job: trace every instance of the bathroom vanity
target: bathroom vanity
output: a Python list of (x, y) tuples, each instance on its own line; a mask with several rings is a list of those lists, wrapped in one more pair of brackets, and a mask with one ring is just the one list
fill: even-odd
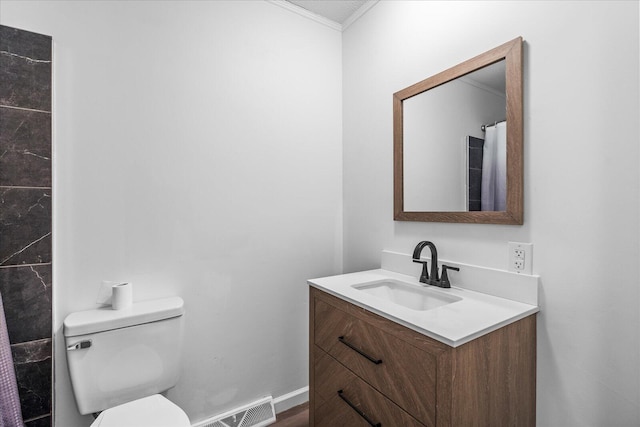
[[(433, 307), (407, 307), (392, 301), (393, 292), (387, 294), (368, 292), (372, 287), (414, 286), (413, 277), (382, 270), (363, 272), (310, 280), (310, 425), (318, 427), (331, 426), (456, 426), (535, 426), (536, 318), (537, 306), (460, 288), (441, 290), (426, 289), (415, 282), (416, 290), (427, 292), (425, 300), (438, 299), (439, 292), (446, 297)], [(412, 295), (406, 300), (412, 303), (422, 298)]]

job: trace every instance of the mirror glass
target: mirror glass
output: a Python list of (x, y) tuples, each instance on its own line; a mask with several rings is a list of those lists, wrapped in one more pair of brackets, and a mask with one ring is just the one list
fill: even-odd
[(436, 75), (394, 94), (394, 220), (522, 224), (522, 108), (521, 39), (519, 38)]
[[(405, 176), (411, 178), (404, 181), (404, 208), (408, 211), (454, 211), (505, 210), (506, 194), (495, 189), (506, 189), (506, 156), (493, 152), (500, 148), (500, 153), (506, 153), (506, 132), (498, 133), (502, 137), (497, 143), (485, 145), (486, 130), (506, 121), (506, 106), (505, 61), (503, 60), (403, 101), (403, 134), (404, 138), (403, 157)], [(492, 195), (491, 201), (497, 198), (499, 203), (488, 203), (487, 199)], [(489, 130), (489, 136), (497, 134)]]

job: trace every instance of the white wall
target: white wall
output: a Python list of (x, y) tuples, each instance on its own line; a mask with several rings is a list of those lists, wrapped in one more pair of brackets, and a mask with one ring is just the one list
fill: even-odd
[[(538, 323), (538, 426), (640, 426), (639, 217), (640, 178), (638, 173), (639, 97), (639, 14), (637, 1), (543, 2), (492, 2), (382, 1), (343, 33), (345, 272), (378, 267), (382, 248), (410, 253), (418, 240), (434, 240), (442, 258), (506, 270), (508, 240), (534, 243), (533, 271), (541, 276), (541, 310)], [(525, 225), (513, 226), (394, 222), (392, 198), (392, 110), (391, 94), (409, 85), (519, 36), (524, 36)]]
[(69, 312), (92, 308), (101, 280), (131, 280), (136, 300), (181, 294), (187, 309), (183, 378), (168, 396), (184, 408), (193, 422), (269, 395), (280, 396), (307, 385), (307, 278), (339, 273), (342, 267), (341, 37), (341, 33), (263, 1), (155, 2), (26, 2), (2, 1), (0, 8), (1, 24), (54, 36), (54, 203), (55, 392), (56, 426), (88, 426), (90, 419), (78, 416), (69, 383), (61, 333), (62, 320)]

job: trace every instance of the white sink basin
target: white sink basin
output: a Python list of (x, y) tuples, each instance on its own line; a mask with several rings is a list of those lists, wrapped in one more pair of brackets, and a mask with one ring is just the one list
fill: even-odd
[(446, 294), (435, 290), (429, 289), (390, 279), (385, 279), (371, 282), (353, 285), (353, 288), (371, 295), (416, 311), (426, 311), (462, 300), (460, 297)]

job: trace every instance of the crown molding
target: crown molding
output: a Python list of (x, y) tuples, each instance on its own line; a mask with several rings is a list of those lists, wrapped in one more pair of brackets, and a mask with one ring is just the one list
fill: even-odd
[(343, 26), (340, 24), (321, 16), (316, 14), (296, 5), (285, 0), (266, 0), (267, 2), (281, 7), (302, 16), (317, 22), (338, 31), (342, 31)]
[(379, 0), (369, 0), (353, 13), (353, 14), (348, 17), (342, 25), (342, 31), (343, 31), (356, 21), (374, 6), (378, 3)]
[(324, 25), (333, 29), (341, 32), (343, 31), (357, 20), (376, 4), (377, 4), (379, 0), (369, 0), (360, 7), (341, 24), (319, 15), (285, 0), (264, 0), (270, 3), (276, 5)]

